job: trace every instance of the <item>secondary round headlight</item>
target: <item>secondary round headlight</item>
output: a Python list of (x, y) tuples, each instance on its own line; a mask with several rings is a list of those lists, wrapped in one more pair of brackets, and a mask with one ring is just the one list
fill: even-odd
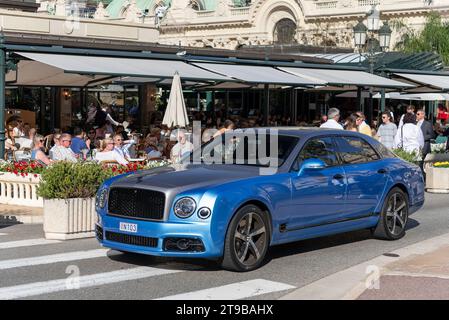
[(104, 208), (107, 200), (108, 190), (109, 189), (102, 189), (98, 196), (97, 204), (100, 208)]
[(192, 198), (188, 197), (184, 197), (177, 200), (174, 206), (174, 214), (180, 218), (187, 218), (191, 216), (195, 211), (196, 207), (196, 203)]

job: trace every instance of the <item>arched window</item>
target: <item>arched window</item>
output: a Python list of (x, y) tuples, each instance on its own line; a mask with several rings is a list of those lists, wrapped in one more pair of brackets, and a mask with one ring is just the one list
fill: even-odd
[(203, 8), (200, 1), (196, 0), (190, 0), (188, 6), (194, 10), (197, 11), (203, 10)]
[(286, 18), (284, 18), (277, 22), (274, 28), (273, 38), (275, 44), (291, 44), (296, 43), (295, 34), (296, 36), (296, 31), (297, 27), (295, 22), (290, 19)]

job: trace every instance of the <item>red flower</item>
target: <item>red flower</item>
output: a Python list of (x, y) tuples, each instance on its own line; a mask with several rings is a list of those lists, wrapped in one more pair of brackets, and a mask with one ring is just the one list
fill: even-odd
[(34, 174), (34, 177), (37, 178), (39, 176), (36, 174)]

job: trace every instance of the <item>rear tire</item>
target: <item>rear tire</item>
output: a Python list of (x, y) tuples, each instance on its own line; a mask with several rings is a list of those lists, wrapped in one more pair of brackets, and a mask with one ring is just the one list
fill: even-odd
[(224, 253), (220, 263), (222, 268), (233, 271), (245, 272), (257, 269), (262, 264), (269, 246), (270, 240), (270, 231), (268, 214), (255, 205), (246, 205), (237, 211), (235, 215), (232, 219), (228, 227), (224, 245)]
[(405, 234), (406, 225), (408, 220), (409, 207), (408, 196), (400, 188), (394, 187), (388, 194), (385, 199), (380, 216), (379, 221), (373, 232), (374, 238), (389, 240), (397, 240), (403, 237)]

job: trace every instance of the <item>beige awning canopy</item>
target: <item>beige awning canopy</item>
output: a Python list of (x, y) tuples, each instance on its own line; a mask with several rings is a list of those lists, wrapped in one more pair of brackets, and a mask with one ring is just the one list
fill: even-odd
[(93, 81), (95, 81), (94, 85), (98, 85), (105, 82), (110, 82), (111, 77), (105, 76), (95, 76), (83, 75), (71, 73), (67, 73), (62, 69), (45, 64), (37, 61), (27, 60), (22, 60), (18, 63), (17, 70), (8, 72), (6, 76), (7, 85), (34, 86), (53, 86), (76, 87), (81, 87), (88, 86)]
[[(39, 53), (21, 52), (14, 52), (25, 59), (19, 61), (17, 71), (12, 71), (7, 74), (8, 85), (45, 86), (72, 86), (74, 87), (100, 84), (106, 81), (111, 82), (113, 78), (126, 76), (135, 77), (155, 78), (161, 81), (172, 78), (176, 71), (184, 80), (201, 81), (236, 81), (231, 78), (208, 71), (194, 66), (179, 60), (148, 59), (78, 55), (68, 54)], [(102, 81), (99, 83), (94, 81), (96, 80)]]

